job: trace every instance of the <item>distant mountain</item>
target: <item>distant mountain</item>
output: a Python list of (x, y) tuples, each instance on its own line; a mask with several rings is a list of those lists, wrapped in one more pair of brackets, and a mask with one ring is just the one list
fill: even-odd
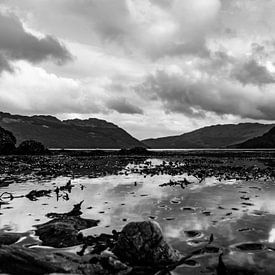
[(142, 147), (146, 146), (133, 137), (128, 133), (114, 124), (106, 121), (94, 118), (83, 120), (78, 119), (64, 120), (62, 121), (52, 116), (37, 115), (33, 116), (12, 115), (8, 113), (0, 112), (0, 126), (12, 132), (16, 138), (18, 144), (25, 140), (35, 140), (42, 143), (49, 148), (129, 148), (137, 146)]
[(168, 149), (173, 148), (177, 149), (184, 148), (224, 148), (234, 144), (238, 144), (255, 137), (260, 136), (269, 131), (273, 127), (275, 126), (274, 124), (245, 123), (244, 123), (236, 124), (215, 125), (206, 127), (187, 133), (177, 136), (172, 136), (153, 139), (148, 139), (141, 141), (145, 144), (151, 148), (158, 149)]
[(266, 133), (259, 137), (256, 137), (248, 140), (242, 143), (232, 146), (230, 147), (235, 148), (248, 148), (252, 149), (257, 148), (275, 148), (275, 127), (274, 127)]

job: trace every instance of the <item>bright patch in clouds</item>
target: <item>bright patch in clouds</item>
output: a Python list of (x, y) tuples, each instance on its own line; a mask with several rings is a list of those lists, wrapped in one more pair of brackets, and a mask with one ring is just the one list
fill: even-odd
[(23, 114), (52, 114), (63, 118), (77, 116), (82, 118), (93, 117), (104, 118), (121, 126), (137, 137), (142, 138), (179, 134), (199, 127), (215, 123), (234, 123), (244, 121), (275, 121), (274, 103), (275, 71), (275, 0), (264, 1), (256, 0), (185, 0), (84, 0), (80, 1), (70, 0), (2, 0), (0, 6), (0, 110)]

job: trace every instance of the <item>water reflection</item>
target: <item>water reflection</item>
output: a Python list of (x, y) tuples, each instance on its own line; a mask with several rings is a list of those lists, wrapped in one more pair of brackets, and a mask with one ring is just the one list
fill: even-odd
[(270, 232), (269, 233), (269, 237), (268, 242), (270, 243), (274, 243), (275, 241), (275, 228), (272, 228)]

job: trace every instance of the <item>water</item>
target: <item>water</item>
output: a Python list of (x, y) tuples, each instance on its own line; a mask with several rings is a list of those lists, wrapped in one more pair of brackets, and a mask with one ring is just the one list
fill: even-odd
[[(247, 265), (247, 263), (257, 270), (258, 274), (272, 274), (275, 269), (275, 253), (269, 249), (275, 247), (275, 182), (262, 180), (254, 181), (218, 180), (214, 177), (208, 178), (200, 183), (193, 176), (181, 175), (174, 176), (166, 175), (143, 176), (138, 172), (148, 166), (144, 164), (138, 165), (129, 164), (119, 175), (113, 175), (96, 178), (83, 177), (72, 180), (73, 187), (68, 200), (61, 198), (57, 199), (54, 192), (50, 197), (42, 197), (35, 201), (31, 201), (24, 197), (11, 200), (4, 198), (8, 204), (1, 205), (0, 214), (0, 230), (16, 232), (27, 232), (33, 238), (34, 225), (48, 221), (45, 215), (50, 212), (66, 212), (71, 210), (73, 205), (83, 200), (82, 210), (84, 218), (99, 219), (99, 226), (83, 231), (84, 235), (106, 233), (111, 233), (112, 229), (121, 230), (124, 225), (131, 221), (154, 220), (161, 225), (164, 235), (170, 244), (184, 254), (188, 254), (197, 247), (207, 243), (210, 235), (214, 235), (214, 246), (224, 250), (232, 263)], [(70, 178), (60, 177), (49, 181), (30, 181), (1, 188), (1, 193), (7, 191), (16, 196), (24, 195), (34, 189), (51, 189), (65, 184)], [(180, 267), (172, 274), (200, 274), (204, 272), (214, 274), (204, 267), (217, 263), (219, 253), (207, 254), (196, 257), (197, 264), (193, 267)], [(263, 244), (265, 248), (255, 251), (242, 251), (236, 248), (238, 244), (251, 242)], [(172, 181), (183, 180), (185, 177), (192, 183), (183, 189), (179, 186), (171, 186), (162, 187), (158, 185)], [(158, 158), (151, 161), (153, 167), (162, 163)], [(262, 266), (266, 268), (264, 273), (260, 273)]]

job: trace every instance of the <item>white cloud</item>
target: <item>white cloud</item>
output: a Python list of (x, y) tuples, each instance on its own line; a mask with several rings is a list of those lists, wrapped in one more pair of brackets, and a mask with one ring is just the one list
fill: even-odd
[(78, 81), (68, 78), (59, 77), (53, 74), (48, 73), (42, 68), (32, 66), (25, 62), (17, 62), (15, 65), (16, 69), (14, 73), (3, 73), (0, 83), (0, 109), (3, 110), (22, 113), (36, 113), (51, 114), (73, 112), (90, 112), (97, 111), (97, 107), (91, 99), (91, 95), (86, 91)]

